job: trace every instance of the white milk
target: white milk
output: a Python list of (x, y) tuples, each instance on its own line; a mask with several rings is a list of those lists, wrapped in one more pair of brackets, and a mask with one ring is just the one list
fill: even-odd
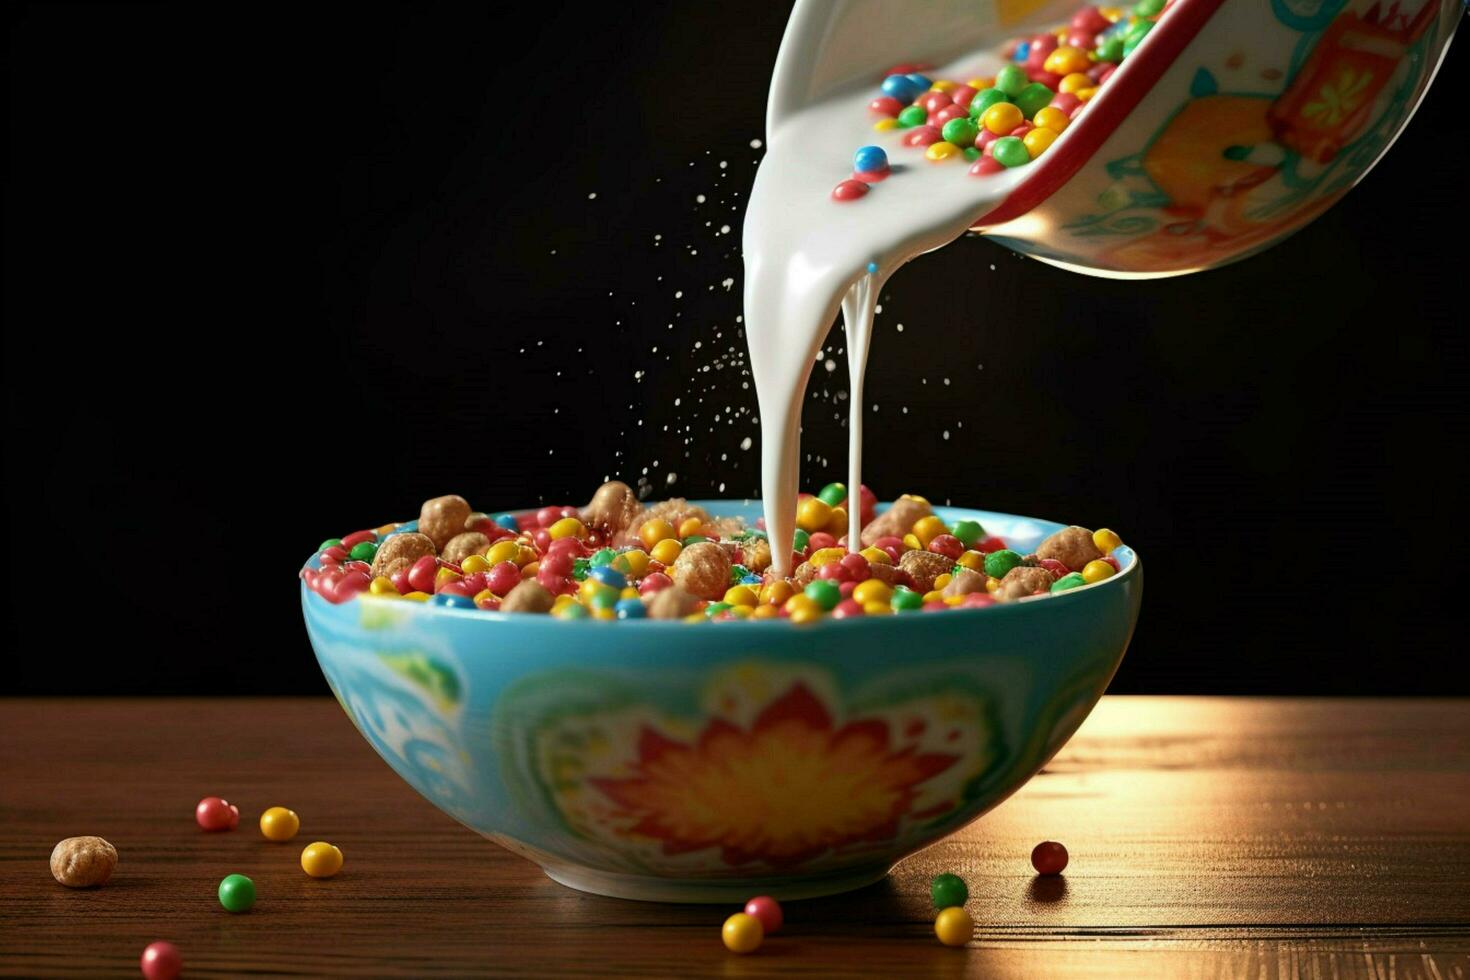
[[(766, 523), (776, 572), (788, 575), (799, 471), (800, 416), (807, 382), (820, 347), (840, 306), (845, 323), (850, 374), (849, 548), (858, 549), (864, 371), (870, 344), (875, 303), (886, 280), (906, 261), (954, 240), (1011, 191), (1030, 168), (1022, 167), (983, 177), (971, 176), (962, 157), (939, 163), (927, 160), (922, 149), (902, 145), (903, 130), (875, 133), (868, 104), (878, 93), (877, 81), (809, 107), (785, 118), (768, 133), (769, 147), (757, 173), (743, 229), (745, 327), (762, 428), (762, 487)], [(851, 176), (853, 152), (866, 144), (885, 148), (894, 172), (859, 200), (839, 202), (830, 198), (834, 185)], [(991, 51), (924, 74), (957, 81), (994, 74), (1004, 62)]]

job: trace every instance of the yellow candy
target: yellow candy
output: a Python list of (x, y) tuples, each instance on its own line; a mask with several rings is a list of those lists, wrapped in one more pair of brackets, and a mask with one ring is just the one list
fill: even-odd
[(804, 606), (790, 613), (789, 618), (790, 622), (795, 623), (804, 623), (814, 621), (823, 617), (823, 611), (820, 606), (814, 604), (810, 607)]
[(1115, 574), (1115, 570), (1110, 563), (1099, 559), (1088, 562), (1081, 573), (1085, 582), (1090, 584), (1102, 581)]
[(614, 608), (604, 608), (595, 608), (591, 610), (591, 618), (602, 620), (616, 620), (616, 613)]
[(725, 946), (733, 952), (741, 954), (752, 953), (762, 944), (764, 937), (764, 929), (760, 920), (754, 916), (743, 912), (732, 914), (722, 926), (722, 939)]
[(930, 161), (941, 162), (957, 156), (961, 153), (961, 148), (952, 143), (942, 140), (929, 145), (924, 153)]
[(1000, 579), (993, 577), (988, 577), (985, 586), (988, 593), (994, 593), (1000, 586)]
[(984, 557), (983, 553), (974, 550), (964, 552), (957, 561), (957, 564), (976, 571), (983, 571), (984, 563)]
[(944, 597), (940, 591), (936, 590), (931, 590), (931, 591), (923, 595), (923, 601), (926, 603), (933, 601), (943, 601)]
[(727, 590), (722, 600), (735, 606), (754, 607), (758, 602), (757, 594), (746, 585), (736, 585)]
[(865, 606), (871, 602), (881, 602), (885, 604), (891, 600), (892, 590), (887, 584), (877, 579), (869, 579), (857, 584), (852, 593), (852, 599)]
[(836, 561), (840, 561), (847, 553), (846, 549), (839, 547), (818, 549), (808, 558), (809, 563), (818, 568)]
[(294, 837), (299, 830), (300, 822), (294, 811), (284, 807), (275, 806), (267, 809), (260, 815), (259, 824), (262, 833), (267, 839), (279, 842), (288, 841)]
[(948, 80), (940, 80), (932, 83), (931, 87), (931, 91), (935, 91), (948, 93), (958, 87), (956, 82)]
[(636, 599), (640, 597), (640, 591), (635, 587), (631, 586), (627, 586), (620, 590), (619, 595), (621, 599)]
[(590, 606), (594, 598), (599, 595), (616, 596), (618, 591), (590, 577), (581, 582), (578, 588), (578, 595), (583, 603)]
[(1056, 133), (1061, 133), (1068, 127), (1070, 120), (1066, 113), (1055, 107), (1047, 106), (1037, 111), (1033, 120), (1036, 127), (1048, 129)]
[(646, 548), (651, 549), (660, 541), (677, 537), (674, 527), (667, 521), (660, 519), (653, 519), (643, 523), (639, 530), (639, 538)]
[(491, 601), (496, 600), (495, 594), (488, 589), (484, 589), (474, 595), (473, 600), (478, 606)]
[(1103, 528), (1093, 532), (1093, 541), (1098, 550), (1105, 554), (1109, 554), (1123, 544), (1120, 536), (1110, 529)]
[(1059, 83), (1059, 91), (1063, 93), (1075, 93), (1081, 89), (1093, 86), (1093, 81), (1088, 75), (1082, 72), (1074, 72), (1063, 77)]
[(380, 536), (385, 536), (397, 530), (398, 526), (396, 523), (389, 523), (375, 529), (375, 533)]
[(1025, 134), (1022, 139), (1031, 158), (1035, 159), (1044, 153), (1056, 139), (1058, 134), (1052, 130), (1044, 128), (1035, 128)]
[(426, 602), (431, 598), (430, 594), (420, 591), (413, 591), (403, 595), (404, 599), (421, 602)]
[(966, 945), (973, 936), (974, 927), (973, 920), (963, 907), (955, 906), (944, 909), (938, 913), (934, 923), (935, 936), (946, 946), (958, 947)]
[(903, 537), (904, 550), (924, 550), (924, 545), (914, 533), (907, 533)]
[(470, 555), (461, 562), (461, 569), (466, 575), (470, 575), (486, 571), (491, 567), (484, 555)]
[(798, 527), (810, 533), (824, 530), (831, 518), (832, 508), (824, 501), (814, 496), (802, 500), (798, 507), (797, 514), (797, 521)]
[(978, 77), (967, 80), (966, 85), (977, 90), (977, 92), (982, 91), (987, 88), (994, 87), (994, 77)]
[(688, 623), (702, 623), (707, 621), (707, 618), (703, 612), (696, 612), (682, 617), (681, 621)]
[(1090, 99), (1096, 95), (1098, 88), (1095, 86), (1090, 88), (1079, 90), (1075, 94), (1079, 101), (1084, 103), (1090, 101)]
[(750, 618), (755, 619), (779, 618), (779, 612), (776, 606), (767, 604), (755, 606), (751, 614)]
[(562, 594), (555, 597), (553, 605), (553, 612), (570, 605), (577, 604), (576, 598), (571, 595), (566, 594)]
[(1020, 108), (1010, 103), (997, 103), (986, 110), (982, 117), (984, 127), (995, 134), (1004, 135), (1009, 133), (1024, 121), (1024, 117)]
[(895, 118), (883, 118), (873, 124), (873, 130), (881, 132), (891, 131), (898, 128), (899, 124)]
[(779, 607), (792, 597), (794, 590), (792, 586), (784, 580), (776, 580), (763, 586), (759, 594), (759, 601), (764, 604), (769, 604), (775, 607)]
[(636, 549), (618, 555), (611, 564), (614, 568), (632, 579), (641, 579), (647, 572), (650, 556), (642, 550)]
[(961, 604), (965, 598), (963, 595), (957, 595), (953, 596), (943, 596), (942, 600), (946, 605), (955, 606)]
[(920, 543), (920, 547), (926, 549), (931, 541), (939, 535), (948, 533), (948, 528), (942, 519), (933, 515), (919, 519), (912, 527), (912, 533)]
[(1047, 55), (1043, 66), (1044, 70), (1064, 77), (1071, 74), (1085, 72), (1092, 64), (1087, 52), (1079, 48), (1063, 45), (1057, 48)]
[(949, 584), (953, 576), (949, 573), (943, 573), (935, 578), (933, 584), (933, 588), (936, 592), (941, 590)]
[(334, 876), (342, 869), (344, 859), (341, 850), (332, 844), (318, 841), (308, 845), (303, 851), (301, 857), (301, 866), (308, 875), (318, 878), (325, 878)]
[(837, 538), (840, 538), (848, 532), (848, 513), (844, 507), (838, 506), (833, 508), (826, 528), (827, 532)]
[(871, 564), (892, 564), (892, 559), (888, 552), (876, 547), (869, 547), (864, 549), (859, 553)]
[(588, 533), (587, 529), (583, 523), (576, 518), (569, 517), (560, 519), (551, 525), (549, 529), (549, 534), (552, 540), (573, 537), (580, 539), (585, 539)]
[(1099, 13), (1106, 19), (1112, 22), (1116, 22), (1122, 14), (1122, 9), (1118, 7), (1097, 7)]
[(436, 585), (455, 579), (461, 578), (461, 575), (448, 568), (441, 567), (437, 570), (435, 578)]
[(703, 523), (698, 517), (690, 517), (679, 524), (678, 535), (680, 539), (699, 534), (703, 527)]
[(369, 593), (373, 595), (395, 598), (399, 598), (399, 592), (390, 579), (384, 576), (378, 576), (371, 581), (369, 588)]
[[(485, 555), (486, 562), (492, 566), (501, 562), (508, 561), (515, 563), (519, 566), (525, 563), (521, 558), (522, 546), (515, 541), (503, 540), (492, 545)], [(531, 558), (535, 558), (535, 553), (531, 550)]]
[(522, 567), (521, 571), (524, 578), (534, 578), (539, 571), (539, 561), (532, 561)]
[(654, 545), (651, 552), (651, 558), (667, 566), (672, 564), (678, 557), (682, 550), (682, 543), (671, 538), (661, 540)]
[(890, 601), (871, 601), (863, 604), (864, 613), (869, 616), (876, 615), (888, 615), (894, 613), (889, 602)]

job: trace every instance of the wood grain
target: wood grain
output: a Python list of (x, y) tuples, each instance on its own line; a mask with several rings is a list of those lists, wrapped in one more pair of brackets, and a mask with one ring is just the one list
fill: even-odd
[[(901, 864), (885, 883), (847, 896), (787, 905), (788, 927), (750, 958), (727, 954), (717, 938), (725, 909), (629, 903), (574, 893), (443, 815), (396, 778), (330, 700), (0, 700), (0, 974), (22, 976), (137, 975), (137, 955), (153, 939), (168, 938), (182, 947), (188, 976), (247, 974), (764, 976), (903, 975), (1014, 977), (1356, 978), (1450, 980), (1470, 976), (1470, 701), (1107, 698), (1050, 767), (989, 817)], [(121, 863), (111, 883), (96, 891), (69, 891), (50, 879), (46, 859), (56, 840), (77, 834), (100, 834), (118, 846)], [(977, 936), (963, 951), (933, 941), (927, 879), (947, 869), (969, 881)], [(242, 805), (241, 830), (210, 836), (192, 824), (192, 804), (213, 793)], [(347, 866), (336, 880), (312, 881), (296, 865), (301, 846), (320, 838), (343, 847)], [(213, 896), (219, 878), (233, 871), (254, 877), (261, 898), (249, 915), (225, 914)], [(260, 810), (275, 803), (296, 808), (304, 824), (296, 842), (272, 845), (254, 827)], [(1073, 862), (1061, 880), (1030, 874), (1028, 850), (1045, 837), (1067, 842)]]

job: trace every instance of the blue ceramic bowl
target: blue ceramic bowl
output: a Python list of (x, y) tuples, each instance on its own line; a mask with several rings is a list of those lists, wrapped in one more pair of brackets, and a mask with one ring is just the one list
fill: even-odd
[[(701, 624), (672, 621), (572, 621), (362, 597), (337, 606), (301, 586), (306, 627), (326, 679), (353, 723), (396, 772), (434, 804), (472, 829), (539, 864), (554, 880), (578, 889), (619, 897), (680, 902), (737, 901), (758, 893), (788, 899), (841, 892), (879, 880), (900, 859), (967, 824), (1008, 796), (1043, 766), (1075, 731), (1104, 691), (1130, 640), (1142, 596), (1140, 559), (1125, 547), (1116, 552), (1122, 571), (1106, 581), (1048, 597), (982, 608), (793, 624), (783, 620)], [(986, 511), (937, 508), (944, 520), (974, 519), (1024, 552), (1062, 525)], [(711, 513), (757, 518), (759, 503), (705, 501)]]

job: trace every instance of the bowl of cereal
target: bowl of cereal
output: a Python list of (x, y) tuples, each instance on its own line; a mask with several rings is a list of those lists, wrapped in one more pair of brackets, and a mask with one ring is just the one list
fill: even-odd
[(626, 898), (682, 902), (725, 902), (761, 893), (785, 899), (836, 893), (878, 881), (897, 861), (983, 815), (1036, 773), (1080, 725), (1108, 684), (1132, 635), (1141, 597), (1140, 558), (1113, 534), (981, 510), (933, 506), (913, 496), (876, 509), (865, 496), (862, 550), (841, 548), (845, 490), (803, 498), (791, 575), (773, 574), (756, 501), (668, 501), (648, 509), (616, 490), (614, 505), (475, 515), (459, 497), (430, 500), (417, 520), (326, 541), (301, 572), (306, 627), (327, 682), (353, 723), (397, 773), (444, 812), (576, 889)]

